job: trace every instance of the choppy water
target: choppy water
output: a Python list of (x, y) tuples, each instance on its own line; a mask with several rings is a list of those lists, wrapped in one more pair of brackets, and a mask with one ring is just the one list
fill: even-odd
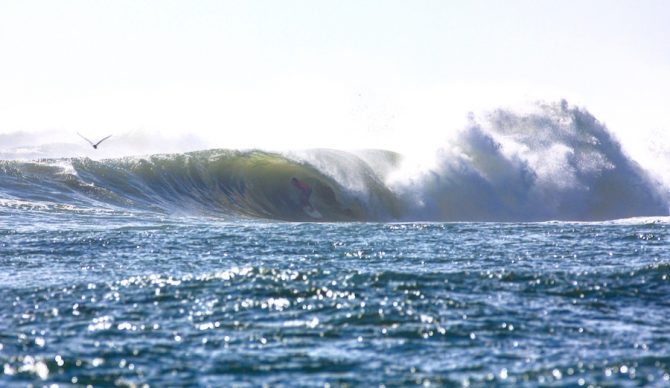
[(670, 385), (670, 223), (664, 218), (602, 223), (321, 223), (226, 222), (204, 218), (175, 218), (127, 213), (94, 214), (37, 209), (0, 213), (0, 364), (4, 365), (0, 385), (104, 385), (198, 386), (261, 385), (310, 386), (347, 384), (351, 386), (435, 384), (440, 385), (537, 384), (660, 386)]
[[(535, 112), (521, 114), (500, 110), (470, 124), (421, 163), (415, 157), (390, 151), (313, 150), (282, 152), (213, 149), (187, 153), (98, 159), (51, 154), (39, 148), (0, 149), (0, 246), (0, 386), (113, 386), (297, 386), (518, 385), (670, 386), (670, 195), (661, 162), (647, 171), (629, 157), (613, 135), (588, 112), (562, 103), (540, 105)], [(6, 135), (1, 141), (20, 140), (26, 136)], [(104, 146), (114, 148), (114, 137)]]

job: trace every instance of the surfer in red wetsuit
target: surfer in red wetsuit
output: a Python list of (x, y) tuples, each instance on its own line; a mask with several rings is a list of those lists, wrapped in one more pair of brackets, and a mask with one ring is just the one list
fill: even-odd
[(291, 182), (300, 192), (300, 203), (303, 208), (314, 209), (309, 201), (312, 192), (312, 188), (306, 183), (300, 180), (295, 177), (291, 177)]

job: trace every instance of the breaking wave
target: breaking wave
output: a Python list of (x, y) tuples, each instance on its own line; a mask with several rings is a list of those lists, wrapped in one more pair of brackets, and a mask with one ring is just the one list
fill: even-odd
[[(520, 113), (497, 109), (480, 120), (472, 117), (469, 124), (432, 153), (431, 163), (417, 164), (413, 157), (390, 151), (372, 150), (351, 152), (325, 149), (281, 153), (261, 151), (211, 150), (137, 157), (126, 157), (97, 161), (87, 158), (61, 158), (26, 161), (16, 160), (0, 161), (0, 210), (37, 208), (58, 211), (87, 208), (130, 211), (145, 211), (171, 215), (212, 216), (227, 219), (268, 219), (294, 221), (486, 221), (603, 220), (645, 216), (664, 216), (669, 214), (667, 189), (657, 182), (623, 152), (621, 146), (606, 128), (585, 110), (569, 106), (564, 101), (556, 104), (538, 104), (532, 112)], [(295, 177), (310, 188), (309, 196), (291, 182)]]

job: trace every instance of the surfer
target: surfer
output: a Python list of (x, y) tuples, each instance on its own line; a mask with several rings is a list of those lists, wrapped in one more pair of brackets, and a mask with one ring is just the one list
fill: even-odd
[(100, 144), (101, 143), (105, 140), (111, 137), (113, 135), (109, 135), (102, 139), (96, 143), (94, 143), (79, 133), (77, 131), (77, 134), (89, 143), (91, 144), (94, 149), (97, 149)]
[(295, 177), (291, 177), (291, 182), (300, 192), (300, 203), (302, 207), (312, 210), (314, 209), (309, 200), (312, 193), (312, 188), (306, 183), (300, 180)]

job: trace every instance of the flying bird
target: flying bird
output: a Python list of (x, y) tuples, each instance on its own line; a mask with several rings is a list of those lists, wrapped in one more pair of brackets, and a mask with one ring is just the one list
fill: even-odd
[(79, 133), (77, 131), (77, 134), (89, 143), (91, 144), (94, 149), (97, 149), (100, 144), (101, 143), (105, 140), (112, 136), (113, 135), (109, 135), (105, 137), (96, 143), (94, 143)]

